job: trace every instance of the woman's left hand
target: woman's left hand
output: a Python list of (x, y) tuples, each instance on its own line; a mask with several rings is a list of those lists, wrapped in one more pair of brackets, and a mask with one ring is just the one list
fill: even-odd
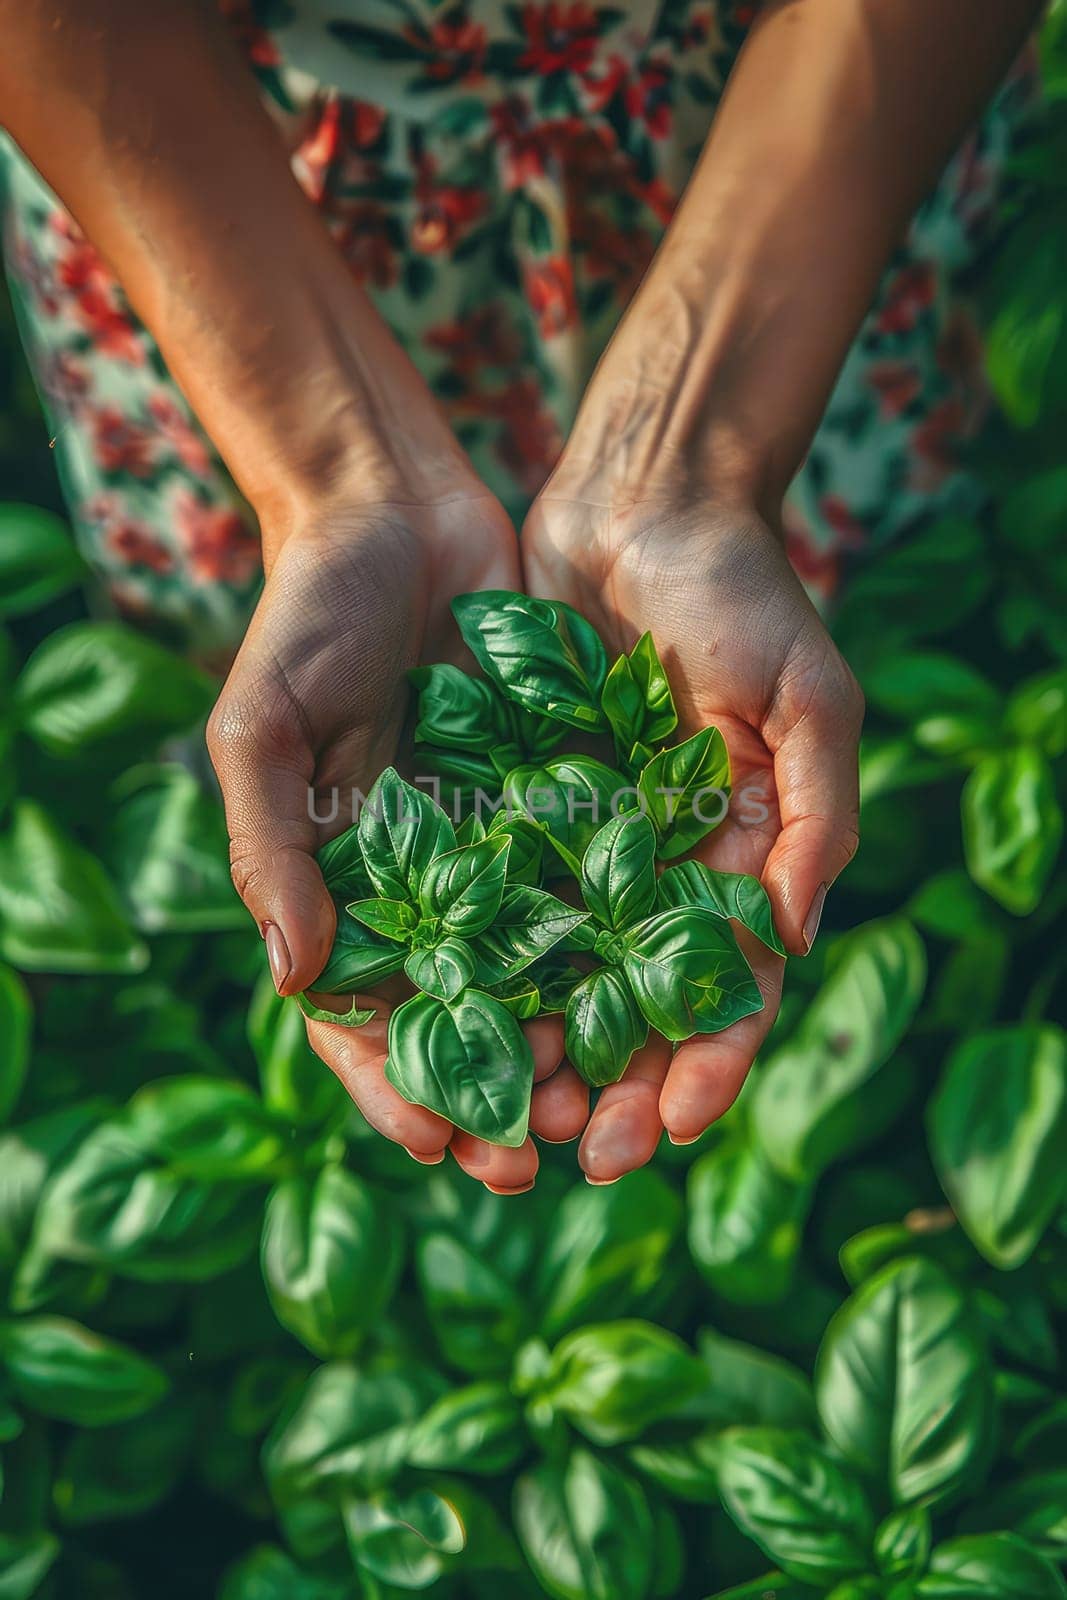
[[(769, 893), (779, 933), (792, 954), (805, 954), (813, 939), (827, 888), (852, 857), (858, 840), (857, 745), (863, 710), (862, 693), (790, 567), (779, 536), (744, 503), (717, 504), (664, 497), (612, 506), (562, 482), (559, 471), (531, 510), (520, 542), (529, 592), (570, 602), (596, 625), (611, 653), (627, 650), (650, 629), (674, 687), (680, 718), (679, 738), (713, 724), (725, 737), (733, 767), (730, 813), (697, 853), (710, 867), (758, 875)], [(696, 1037), (676, 1049), (654, 1034), (620, 1080), (602, 1091), (579, 1148), (580, 1163), (591, 1181), (609, 1182), (649, 1160), (664, 1128), (675, 1143), (692, 1142), (731, 1105), (777, 1014), (784, 963), (742, 930), (736, 931), (766, 999), (764, 1009), (714, 1036)]]

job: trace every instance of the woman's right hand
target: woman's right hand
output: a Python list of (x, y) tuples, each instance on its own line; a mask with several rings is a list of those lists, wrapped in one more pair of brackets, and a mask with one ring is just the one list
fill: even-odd
[[(311, 525), (289, 533), (275, 557), (258, 607), (210, 721), (207, 739), (226, 805), (234, 883), (265, 938), (272, 974), (280, 994), (293, 995), (312, 985), (329, 957), (335, 930), (335, 909), (314, 859), (316, 850), (349, 822), (352, 790), (367, 791), (381, 769), (393, 761), (407, 697), (406, 673), (413, 665), (455, 656), (457, 638), (449, 603), (457, 593), (488, 587), (517, 588), (520, 581), (515, 533), (501, 505), (475, 484), (470, 490), (434, 503), (360, 505), (350, 500), (317, 509)], [(339, 1077), (370, 1123), (422, 1161), (440, 1161), (446, 1145), (465, 1169), (497, 1192), (518, 1192), (532, 1184), (538, 1160), (532, 1141), (515, 1150), (489, 1146), (401, 1097), (384, 1077), (389, 999), (383, 998), (373, 1021), (358, 1029), (308, 1022), (311, 1045)], [(587, 1093), (569, 1068), (556, 1072), (563, 1049), (558, 1019), (546, 1018), (527, 1025), (538, 1081), (531, 1116), (533, 1130), (557, 1141), (578, 1136), (587, 1118)], [(340, 814), (332, 824), (317, 824), (311, 815), (329, 816), (333, 789), (340, 790)]]

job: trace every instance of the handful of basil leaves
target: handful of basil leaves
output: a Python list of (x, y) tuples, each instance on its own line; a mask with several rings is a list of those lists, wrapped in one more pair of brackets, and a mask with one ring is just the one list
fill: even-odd
[[(691, 850), (724, 816), (731, 778), (725, 743), (713, 727), (671, 746), (678, 719), (667, 676), (649, 633), (611, 666), (595, 629), (570, 606), (504, 590), (459, 596), (452, 606), (460, 632), (485, 676), (477, 678), (445, 663), (416, 669), (415, 763), (439, 796), (450, 785), (449, 809), (388, 767), (375, 782), (355, 825), (323, 848), (318, 860), (338, 910), (338, 931), (329, 961), (314, 988), (328, 994), (365, 990), (401, 970), (416, 991), (389, 1018), (387, 1077), (404, 1096), (494, 1144), (517, 1146), (526, 1138), (534, 1062), (520, 1023), (537, 1015), (563, 1012), (567, 1056), (585, 1081), (597, 1087), (616, 1081), (653, 1028), (674, 1042), (720, 1030), (763, 1006), (760, 990), (729, 926), (733, 918), (782, 955), (765, 892), (753, 876), (716, 872), (693, 860), (658, 868)], [(325, 1014), (302, 995), (304, 1010), (353, 1026), (371, 1019), (373, 1008)], [(603, 746), (601, 753), (552, 753), (574, 731)]]

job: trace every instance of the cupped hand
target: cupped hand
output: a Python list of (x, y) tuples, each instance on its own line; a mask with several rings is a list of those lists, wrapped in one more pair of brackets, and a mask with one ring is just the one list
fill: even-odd
[[(674, 688), (683, 736), (714, 724), (725, 737), (731, 759), (732, 793), (728, 817), (695, 853), (710, 867), (759, 876), (770, 897), (778, 930), (789, 952), (803, 956), (812, 944), (827, 889), (853, 856), (858, 840), (857, 748), (863, 710), (861, 691), (796, 578), (777, 535), (749, 506), (661, 498), (611, 507), (595, 494), (563, 493), (550, 483), (528, 516), (520, 545), (529, 592), (567, 601), (595, 623), (611, 653), (630, 649), (643, 632), (650, 629)], [(675, 1143), (690, 1143), (730, 1107), (778, 1012), (784, 963), (749, 935), (734, 927), (766, 1000), (763, 1010), (712, 1036), (697, 1036), (675, 1049), (653, 1034), (618, 1083), (603, 1090), (583, 1137), (578, 1158), (591, 1181), (609, 1182), (649, 1160), (664, 1128)]]
[[(382, 768), (394, 761), (407, 698), (407, 671), (419, 663), (450, 659), (457, 647), (449, 606), (455, 594), (487, 587), (517, 588), (520, 580), (514, 529), (502, 508), (487, 492), (471, 492), (430, 504), (344, 505), (319, 509), (312, 525), (292, 532), (277, 553), (248, 631), (209, 723), (208, 744), (225, 800), (235, 886), (262, 931), (276, 988), (286, 996), (310, 987), (327, 962), (335, 932), (335, 909), (314, 859), (316, 849), (351, 823), (353, 791), (367, 791)], [(309, 1021), (311, 1045), (342, 1081), (371, 1124), (425, 1162), (440, 1160), (447, 1145), (461, 1166), (495, 1190), (509, 1193), (530, 1187), (538, 1164), (532, 1139), (517, 1151), (493, 1147), (459, 1131), (442, 1118), (403, 1099), (385, 1079), (386, 1027), (391, 1002), (389, 990), (376, 999), (377, 1017), (361, 1030)], [(558, 1018), (527, 1025), (538, 1079), (530, 1126), (550, 1140), (576, 1137), (588, 1113), (586, 1094), (570, 1070), (554, 1075), (563, 1050)]]

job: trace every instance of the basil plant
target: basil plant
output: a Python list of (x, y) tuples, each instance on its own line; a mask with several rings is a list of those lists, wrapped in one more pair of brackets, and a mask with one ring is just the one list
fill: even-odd
[[(764, 890), (753, 876), (718, 872), (684, 856), (721, 822), (731, 787), (728, 757), (720, 732), (710, 727), (671, 746), (678, 719), (668, 680), (649, 633), (610, 666), (597, 631), (568, 605), (501, 590), (459, 596), (453, 606), (459, 629), (483, 675), (478, 678), (446, 663), (421, 667), (411, 674), (416, 697), (415, 767), (437, 798), (388, 769), (377, 779), (354, 826), (324, 847), (318, 859), (339, 914), (336, 940), (315, 992), (354, 995), (402, 972), (414, 991), (389, 1017), (387, 1077), (402, 1095), (488, 1141), (516, 1147), (526, 1138), (534, 1062), (520, 1023), (538, 1015), (563, 1012), (567, 1055), (580, 1075), (595, 1088), (617, 1080), (652, 1028), (674, 1042), (722, 1029), (763, 1006), (762, 995), (730, 925), (736, 920), (776, 953), (784, 954)], [(374, 1016), (373, 1000), (342, 1013), (322, 1012), (306, 994), (300, 1000), (306, 1012), (356, 1027)], [(575, 733), (583, 738), (583, 750), (559, 749)], [(452, 805), (438, 803), (447, 784)]]

